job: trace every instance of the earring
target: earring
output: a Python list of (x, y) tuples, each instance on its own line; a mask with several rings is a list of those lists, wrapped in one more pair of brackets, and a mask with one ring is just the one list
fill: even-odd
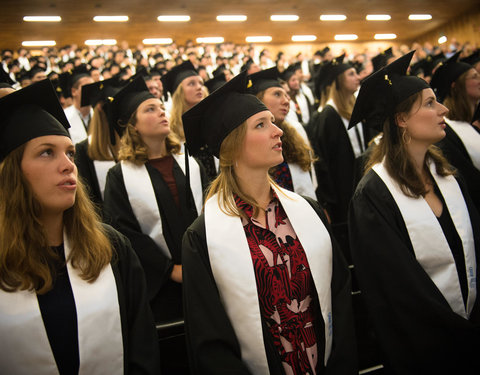
[(406, 128), (403, 128), (402, 135), (402, 140), (404, 144), (409, 144), (411, 141), (411, 137), (408, 133)]

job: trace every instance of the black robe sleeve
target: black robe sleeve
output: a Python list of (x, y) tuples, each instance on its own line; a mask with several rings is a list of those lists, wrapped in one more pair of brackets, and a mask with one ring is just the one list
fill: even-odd
[[(462, 373), (462, 368), (479, 371), (478, 348), (480, 337), (478, 297), (469, 321), (454, 313), (441, 293), (427, 274), (416, 260), (404, 221), (394, 200), (384, 183), (373, 170), (370, 170), (360, 183), (352, 200), (349, 215), (350, 243), (357, 276), (381, 349), (385, 357), (385, 364), (393, 374), (451, 374)], [(467, 198), (475, 235), (477, 259), (478, 259), (478, 218)]]
[(129, 201), (122, 174), (121, 165), (119, 164), (110, 169), (107, 176), (105, 191), (104, 209), (107, 220), (116, 229), (126, 236), (130, 241), (144, 269), (148, 288), (148, 296), (150, 300), (156, 296), (162, 287), (169, 279), (173, 266), (173, 262), (164, 255), (152, 238), (142, 232), (141, 228), (134, 214)]
[(241, 359), (240, 348), (235, 333), (221, 301), (210, 266), (206, 241), (204, 215), (201, 215), (190, 227), (186, 232), (183, 239), (182, 255), (183, 263), (183, 282), (186, 340), (192, 374), (219, 375), (229, 374), (242, 375), (251, 374)]
[(125, 374), (134, 375), (156, 375), (160, 373), (160, 366), (158, 341), (151, 311), (148, 302), (144, 273), (139, 261), (127, 238), (110, 227), (106, 225), (105, 228), (113, 246), (114, 253), (112, 264), (112, 268), (116, 279), (121, 316), (124, 352)]
[(101, 210), (103, 202), (96, 172), (95, 167), (93, 162), (88, 156), (88, 139), (87, 139), (75, 145), (76, 152), (75, 155), (75, 163), (78, 169), (78, 173), (82, 180), (88, 191), (89, 196), (92, 202)]

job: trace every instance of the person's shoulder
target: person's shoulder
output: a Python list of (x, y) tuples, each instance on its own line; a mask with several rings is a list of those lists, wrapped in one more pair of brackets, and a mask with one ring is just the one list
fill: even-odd
[(187, 229), (187, 232), (191, 234), (197, 235), (197, 236), (205, 238), (206, 234), (205, 233), (205, 215), (203, 211), (193, 222)]
[(373, 194), (378, 193), (384, 183), (376, 172), (372, 169), (369, 169), (364, 175), (361, 179), (356, 188), (355, 193), (353, 197), (366, 194)]

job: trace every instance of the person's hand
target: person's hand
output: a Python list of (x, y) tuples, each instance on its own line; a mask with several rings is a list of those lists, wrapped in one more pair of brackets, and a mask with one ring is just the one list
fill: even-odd
[(182, 283), (182, 265), (174, 265), (174, 266), (171, 273), (170, 278), (174, 281), (178, 283)]

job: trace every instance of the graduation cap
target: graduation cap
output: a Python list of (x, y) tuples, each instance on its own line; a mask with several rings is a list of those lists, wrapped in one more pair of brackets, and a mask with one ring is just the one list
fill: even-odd
[(452, 83), (456, 81), (462, 74), (471, 69), (472, 69), (472, 65), (462, 62), (458, 62), (459, 54), (460, 56), (461, 50), (456, 53), (444, 62), (436, 69), (434, 73), (430, 84), (436, 94), (438, 102), (443, 102), (450, 93)]
[(45, 73), (46, 70), (43, 68), (37, 65), (36, 65), (29, 71), (29, 75), (31, 79), (32, 78), (37, 74), (41, 72)]
[(327, 46), (325, 47), (321, 50), (317, 50), (315, 53), (315, 55), (322, 56), (320, 57), (324, 58), (326, 54), (330, 51), (330, 48)]
[(203, 147), (207, 146), (211, 153), (219, 158), (220, 148), (223, 140), (236, 128), (254, 114), (267, 110), (267, 107), (258, 99), (254, 96), (247, 93), (247, 72), (243, 71), (204, 99), (182, 115), (182, 120), (184, 128), (187, 150), (195, 157)]
[(353, 67), (351, 63), (344, 63), (345, 53), (339, 56), (324, 64), (315, 78), (315, 88), (321, 93), (329, 86), (333, 83), (338, 76), (347, 70)]
[(224, 75), (224, 71), (228, 69), (227, 68), (225, 64), (220, 64), (212, 73), (213, 77), (215, 77), (219, 75)]
[(15, 84), (15, 81), (12, 80), (7, 72), (0, 66), (0, 83), (5, 83), (9, 85), (11, 85)]
[(86, 77), (90, 77), (87, 66), (84, 64), (82, 64), (77, 67), (73, 69), (63, 73), (59, 74), (59, 85), (65, 98), (71, 98), (71, 90), (75, 83), (82, 78)]
[(383, 127), (385, 120), (390, 119), (390, 126), (396, 126), (393, 117), (396, 106), (403, 101), (414, 94), (430, 87), (424, 80), (415, 76), (408, 76), (407, 72), (409, 64), (415, 52), (411, 51), (390, 64), (369, 76), (362, 84), (353, 110), (349, 124), (349, 128), (351, 128), (360, 122), (378, 131), (383, 131)]
[(108, 98), (105, 109), (110, 129), (110, 135), (112, 144), (115, 144), (115, 132), (121, 137), (125, 129), (125, 125), (141, 103), (148, 99), (155, 98), (149, 91), (142, 76), (139, 76), (126, 85), (113, 96)]
[(111, 78), (106, 80), (96, 82), (82, 86), (81, 101), (81, 107), (90, 106), (94, 107), (99, 101), (106, 101), (109, 97), (113, 97), (120, 89), (122, 86), (122, 82), (115, 78)]
[(218, 89), (219, 88), (224, 84), (226, 83), (226, 79), (224, 74), (220, 74), (205, 82), (205, 85), (209, 91), (211, 93)]
[(252, 83), (251, 87), (247, 88), (247, 92), (254, 95), (271, 87), (282, 87), (279, 81), (280, 74), (276, 66), (271, 68), (254, 73), (248, 76), (248, 78)]
[(197, 76), (198, 73), (193, 65), (190, 61), (186, 61), (181, 64), (174, 67), (161, 78), (163, 84), (165, 97), (167, 99), (166, 93), (169, 92), (172, 96), (177, 88), (184, 79), (193, 76)]
[(288, 82), (289, 79), (295, 74), (297, 70), (301, 69), (301, 62), (297, 62), (295, 63), (290, 65), (286, 68), (284, 72), (282, 72), (281, 77), (284, 81)]
[(250, 57), (244, 62), (244, 63), (241, 68), (240, 70), (242, 71), (247, 70), (249, 69), (252, 64), (255, 64), (254, 60)]
[(70, 137), (67, 130), (70, 126), (63, 110), (57, 98), (54, 88), (49, 80), (45, 79), (32, 84), (27, 87), (9, 94), (0, 99), (0, 162), (12, 151), (32, 139), (43, 136), (50, 135), (60, 135)]
[(371, 59), (371, 61), (373, 65), (374, 72), (375, 72), (382, 68), (386, 66), (389, 59), (393, 57), (393, 54), (392, 47), (390, 47), (382, 52)]
[(472, 66), (479, 62), (480, 62), (480, 49), (477, 49), (477, 50), (467, 57), (460, 59), (460, 62), (466, 63), (472, 65)]

